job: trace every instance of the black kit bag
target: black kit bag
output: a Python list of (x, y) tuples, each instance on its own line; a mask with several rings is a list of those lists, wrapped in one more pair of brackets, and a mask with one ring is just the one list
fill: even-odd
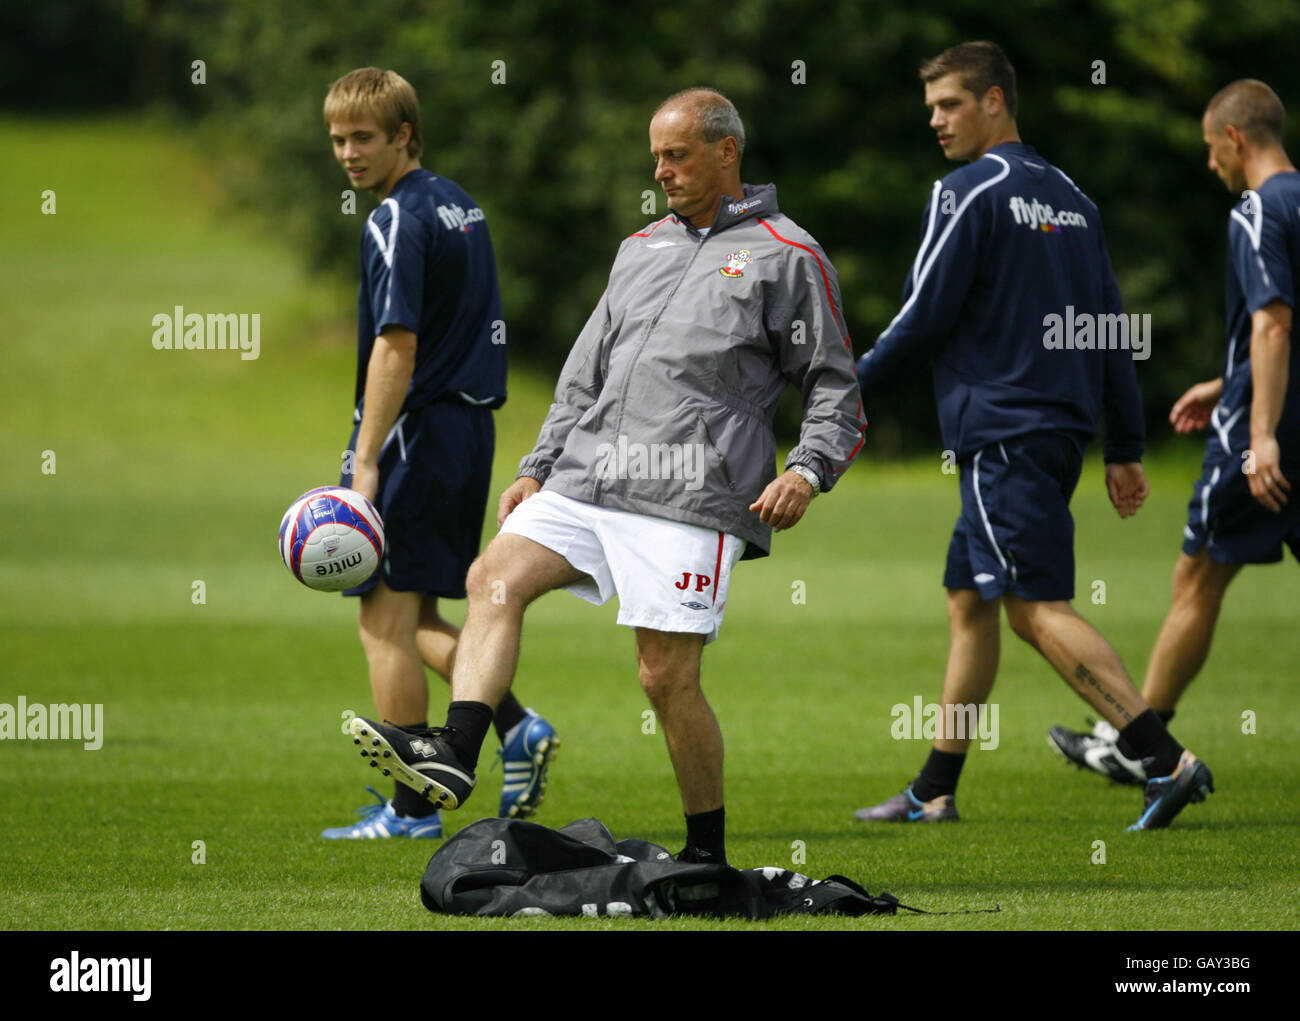
[(430, 911), (460, 915), (497, 916), (558, 915), (665, 917), (671, 915), (760, 919), (787, 913), (860, 915), (895, 913), (898, 908), (925, 913), (901, 904), (887, 892), (875, 897), (846, 877), (834, 876), (820, 882), (781, 868), (739, 870), (726, 865), (680, 863), (664, 848), (642, 840), (616, 841), (599, 819), (584, 819), (557, 830), (521, 820), (481, 819), (462, 829), (436, 852), (428, 863), (421, 884), (422, 901)]

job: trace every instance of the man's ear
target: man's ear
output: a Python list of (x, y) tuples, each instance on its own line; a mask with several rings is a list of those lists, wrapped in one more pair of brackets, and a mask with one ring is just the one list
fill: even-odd
[(1225, 124), (1223, 134), (1233, 143), (1236, 152), (1240, 153), (1247, 143), (1244, 132), (1238, 127), (1232, 124)]
[(1005, 96), (1000, 86), (992, 85), (986, 92), (981, 102), (988, 116), (996, 116), (1005, 109)]

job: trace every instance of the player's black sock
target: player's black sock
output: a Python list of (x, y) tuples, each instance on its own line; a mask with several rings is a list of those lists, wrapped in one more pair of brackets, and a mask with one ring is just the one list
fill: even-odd
[(684, 815), (687, 826), (687, 846), (678, 856), (679, 861), (715, 864), (726, 864), (725, 843), (725, 807), (702, 813)]
[(446, 725), (452, 732), (447, 736), (459, 762), (472, 771), (476, 768), (481, 747), (493, 718), (492, 709), (484, 703), (472, 701), (454, 701), (449, 704)]
[(438, 811), (437, 807), (426, 800), (422, 795), (417, 793), (412, 789), (399, 782), (395, 784), (395, 792), (392, 802), (392, 808), (397, 815), (412, 818), (424, 818), (434, 814)]
[[(1122, 733), (1115, 744), (1121, 754), (1130, 759), (1140, 759), (1141, 757), (1137, 752), (1124, 738)], [(1156, 714), (1167, 727), (1175, 713), (1173, 710), (1154, 710)]]
[(1170, 775), (1174, 770), (1184, 749), (1169, 733), (1159, 716), (1154, 710), (1147, 709), (1120, 731), (1120, 740), (1132, 750), (1131, 758), (1142, 759), (1152, 757), (1156, 760), (1148, 769), (1148, 777), (1161, 777)]
[(931, 748), (928, 758), (920, 773), (911, 786), (914, 796), (924, 803), (940, 796), (955, 794), (960, 775), (966, 758), (966, 753), (948, 753)]
[(509, 690), (497, 708), (493, 724), (499, 740), (503, 745), (508, 732), (526, 717), (525, 709)]
[[(397, 815), (414, 818), (423, 818), (435, 813), (438, 809), (410, 788), (399, 782), (395, 782), (395, 792), (392, 801), (392, 809)], [(422, 730), (428, 727), (427, 720), (411, 724), (403, 724), (405, 728)]]

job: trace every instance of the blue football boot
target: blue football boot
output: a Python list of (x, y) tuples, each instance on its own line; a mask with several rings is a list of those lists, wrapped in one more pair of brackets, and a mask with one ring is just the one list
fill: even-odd
[(527, 708), (525, 718), (510, 731), (498, 752), (503, 764), (504, 774), (499, 813), (500, 818), (525, 819), (534, 814), (542, 802), (547, 785), (547, 773), (550, 762), (555, 758), (560, 742), (553, 727), (543, 718), (532, 710)]
[[(1137, 822), (1127, 828), (1130, 832), (1167, 827), (1175, 816), (1188, 804), (1204, 801), (1209, 794), (1214, 792), (1213, 778), (1209, 767), (1185, 748), (1174, 771), (1170, 776), (1150, 778), (1146, 783), (1144, 793), (1144, 811)], [(1154, 759), (1148, 758), (1142, 761), (1149, 776)]]
[(365, 788), (378, 799), (377, 803), (364, 806), (356, 811), (361, 818), (350, 826), (325, 829), (321, 835), (327, 839), (373, 839), (395, 837), (438, 839), (442, 838), (442, 826), (440, 814), (436, 812), (429, 816), (421, 818), (412, 818), (396, 815), (390, 803), (372, 787)]

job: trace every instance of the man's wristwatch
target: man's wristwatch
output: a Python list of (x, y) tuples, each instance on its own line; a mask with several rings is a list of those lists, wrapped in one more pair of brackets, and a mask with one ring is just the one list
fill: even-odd
[(814, 497), (821, 492), (821, 479), (817, 472), (807, 465), (801, 464), (794, 464), (789, 466), (787, 470), (792, 471), (800, 475), (812, 488)]

